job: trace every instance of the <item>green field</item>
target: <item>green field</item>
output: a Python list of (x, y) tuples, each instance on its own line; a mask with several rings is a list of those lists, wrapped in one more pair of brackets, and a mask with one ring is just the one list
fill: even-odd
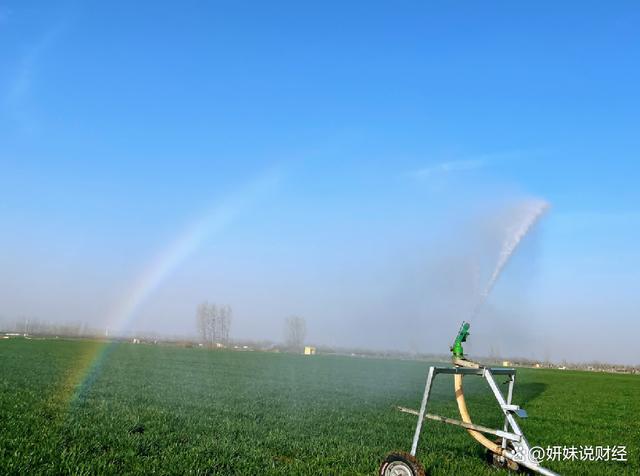
[[(418, 408), (428, 364), (423, 362), (323, 356), (306, 356), (253, 352), (211, 351), (199, 348), (122, 344), (113, 345), (102, 366), (74, 399), (79, 372), (103, 343), (84, 341), (7, 339), (0, 341), (0, 474), (119, 474), (140, 472), (163, 474), (374, 474), (382, 457), (391, 449), (409, 450), (416, 418), (394, 410), (395, 404)], [(583, 461), (551, 462), (546, 466), (563, 474), (619, 475), (640, 473), (640, 376), (520, 369), (514, 401), (526, 408), (530, 417), (521, 423), (532, 445), (626, 445), (628, 462)], [(462, 429), (427, 420), (418, 456), (433, 475), (508, 475), (483, 463), (483, 451)], [(464, 385), (469, 407), (478, 424), (499, 425), (502, 420), (483, 380), (467, 377)], [(456, 418), (451, 376), (439, 376), (435, 383), (433, 411)]]

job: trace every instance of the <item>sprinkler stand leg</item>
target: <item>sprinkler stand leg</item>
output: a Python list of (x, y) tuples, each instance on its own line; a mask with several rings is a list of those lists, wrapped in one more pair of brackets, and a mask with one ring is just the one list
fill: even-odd
[(415, 456), (416, 454), (418, 442), (427, 406), (428, 399), (430, 394), (434, 373), (434, 367), (432, 366), (429, 370), (422, 400), (415, 432), (413, 440), (410, 455)]
[[(515, 381), (516, 374), (509, 375), (509, 384), (507, 396), (507, 403), (509, 406), (512, 402), (513, 392)], [(509, 431), (509, 421), (505, 415), (504, 422), (504, 431)], [(502, 448), (506, 450), (507, 444), (507, 439), (502, 437)]]

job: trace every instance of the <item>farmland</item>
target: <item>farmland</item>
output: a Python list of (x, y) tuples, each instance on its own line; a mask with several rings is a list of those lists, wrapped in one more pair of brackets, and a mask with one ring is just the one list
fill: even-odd
[[(0, 342), (0, 474), (118, 474), (139, 472), (165, 474), (374, 474), (382, 457), (392, 449), (409, 450), (416, 418), (394, 410), (395, 405), (418, 407), (428, 363), (424, 362), (249, 352), (213, 351), (204, 349), (146, 345), (112, 344), (98, 372), (89, 376), (84, 387), (76, 388), (83, 375), (80, 371), (107, 344), (93, 341), (7, 339)], [(597, 461), (554, 461), (546, 465), (563, 474), (619, 475), (640, 473), (640, 378), (634, 376), (534, 369), (519, 369), (514, 400), (528, 411), (530, 418), (521, 422), (532, 445), (578, 445), (627, 446), (627, 462)], [(485, 465), (481, 448), (460, 429), (427, 420), (418, 456), (432, 474), (505, 474)], [(470, 409), (479, 424), (500, 425), (500, 418), (491, 396), (480, 379), (466, 378), (464, 387)], [(451, 377), (439, 377), (435, 384), (432, 411), (456, 418)]]

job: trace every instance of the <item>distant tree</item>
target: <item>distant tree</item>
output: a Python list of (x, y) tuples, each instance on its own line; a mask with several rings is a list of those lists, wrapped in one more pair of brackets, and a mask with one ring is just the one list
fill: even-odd
[(212, 346), (218, 343), (228, 344), (232, 317), (232, 310), (230, 306), (217, 306), (215, 303), (209, 304), (206, 300), (198, 306), (196, 313), (196, 325), (199, 336), (202, 342)]
[(218, 339), (217, 326), (217, 316), (218, 312), (216, 304), (210, 304), (206, 310), (207, 322), (207, 331), (208, 335), (209, 343), (213, 347)]
[(205, 301), (198, 306), (196, 314), (196, 321), (198, 333), (200, 338), (203, 343), (208, 343), (208, 324), (207, 326), (208, 318), (208, 303)]
[(219, 339), (223, 342), (221, 343), (227, 344), (229, 340), (229, 336), (232, 317), (232, 310), (230, 306), (226, 305), (218, 309), (217, 321), (218, 325), (218, 331)]
[(285, 341), (288, 347), (295, 349), (299, 349), (303, 347), (306, 335), (306, 324), (305, 319), (299, 316), (291, 316), (285, 320)]

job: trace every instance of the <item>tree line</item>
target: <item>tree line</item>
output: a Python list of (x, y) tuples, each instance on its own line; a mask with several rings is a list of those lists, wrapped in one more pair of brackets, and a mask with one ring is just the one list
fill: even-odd
[(205, 301), (198, 306), (196, 315), (198, 332), (201, 341), (211, 346), (228, 344), (233, 313), (231, 307), (227, 305), (221, 306)]
[(60, 322), (43, 320), (32, 317), (21, 317), (14, 319), (9, 319), (0, 317), (0, 332), (5, 332), (22, 334), (27, 335), (54, 335), (74, 337), (101, 337), (105, 335), (105, 328), (100, 328), (92, 327), (86, 322), (72, 322), (74, 321)]
[[(230, 339), (230, 332), (233, 313), (229, 305), (218, 305), (204, 301), (197, 307), (196, 314), (196, 318), (197, 330), (200, 341), (212, 347), (229, 345)], [(298, 316), (292, 316), (284, 319), (284, 339), (286, 347), (292, 350), (301, 350), (304, 346), (307, 332), (305, 318)]]

